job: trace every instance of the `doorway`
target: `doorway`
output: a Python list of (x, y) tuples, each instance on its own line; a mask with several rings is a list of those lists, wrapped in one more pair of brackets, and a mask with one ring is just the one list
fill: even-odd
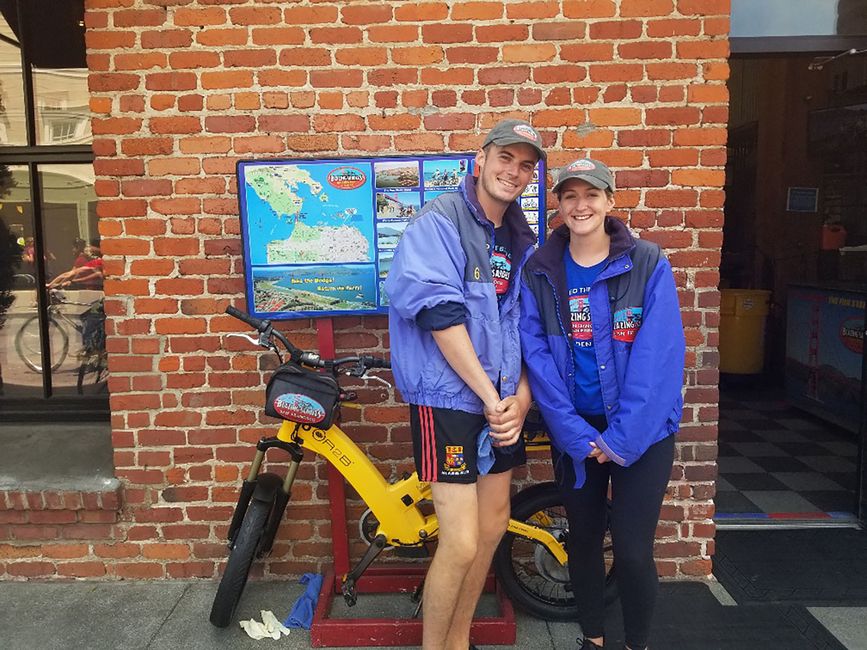
[(867, 56), (807, 53), (734, 55), (730, 61), (730, 112), (724, 236), (720, 275), (723, 304), (721, 333), (742, 315), (739, 311), (727, 322), (726, 294), (753, 291), (770, 299), (758, 343), (745, 353), (759, 356), (756, 369), (721, 374), (718, 474), (715, 519), (719, 528), (768, 525), (803, 526), (853, 526), (859, 522), (863, 442), (863, 348), (865, 301), (867, 297)]

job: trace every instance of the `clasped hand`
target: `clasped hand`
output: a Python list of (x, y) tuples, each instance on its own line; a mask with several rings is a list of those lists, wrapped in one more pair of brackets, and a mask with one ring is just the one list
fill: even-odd
[(515, 444), (518, 440), (522, 433), (524, 421), (529, 408), (529, 404), (524, 405), (517, 396), (510, 396), (497, 402), (494, 406), (485, 408), (485, 414), (490, 427), (490, 435), (493, 440), (492, 444), (496, 447), (503, 447)]
[(602, 464), (610, 461), (610, 459), (604, 451), (597, 446), (595, 442), (590, 442), (592, 449), (587, 458), (595, 458), (599, 464)]

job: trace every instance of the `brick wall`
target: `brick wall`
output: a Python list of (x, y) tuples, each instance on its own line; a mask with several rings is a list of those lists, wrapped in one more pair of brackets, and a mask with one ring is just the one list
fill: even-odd
[[(470, 2), (198, 0), (87, 0), (86, 26), (100, 222), (105, 258), (115, 466), (124, 489), (120, 522), (111, 525), (112, 545), (102, 539), (69, 546), (20, 537), (14, 522), (0, 550), (0, 576), (75, 575), (64, 563), (111, 564), (93, 575), (154, 578), (216, 575), (225, 552), (223, 539), (240, 479), (253, 455), (251, 443), (274, 428), (261, 412), (262, 383), (270, 363), (241, 341), (224, 336), (237, 325), (221, 313), (227, 304), (242, 304), (243, 284), (234, 165), (238, 159), (476, 150), (482, 134), (502, 116), (527, 117), (543, 134), (552, 169), (584, 153), (604, 160), (616, 170), (618, 213), (637, 231), (665, 247), (677, 273), (688, 343), (686, 410), (671, 484), (658, 533), (657, 561), (662, 576), (708, 576), (713, 546), (712, 499), (716, 457), (718, 281), (727, 113), (729, 0), (543, 0)], [(304, 465), (266, 574), (297, 574), (328, 561), (330, 533), (324, 466), (321, 461)], [(362, 392), (363, 410), (349, 413), (351, 432), (393, 477), (409, 467), (410, 444), (403, 405), (375, 386)], [(340, 318), (335, 324), (337, 351), (388, 349), (384, 318)], [(312, 322), (298, 320), (285, 325), (300, 346), (316, 346)], [(520, 479), (545, 479), (546, 462), (534, 461)], [(24, 560), (37, 569), (16, 570)], [(34, 555), (53, 559), (34, 565)]]

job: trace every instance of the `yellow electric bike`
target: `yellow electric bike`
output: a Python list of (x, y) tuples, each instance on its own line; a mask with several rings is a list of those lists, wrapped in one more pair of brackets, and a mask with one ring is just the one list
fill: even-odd
[[(260, 438), (248, 476), (244, 481), (228, 532), (229, 557), (212, 606), (210, 620), (216, 627), (228, 627), (242, 595), (253, 560), (268, 554), (289, 500), (295, 477), (306, 450), (326, 458), (343, 476), (369, 508), (360, 519), (359, 531), (370, 546), (360, 560), (342, 579), (342, 593), (348, 605), (356, 604), (358, 579), (383, 550), (392, 549), (398, 556), (417, 557), (426, 555), (426, 545), (436, 539), (438, 526), (436, 514), (426, 514), (420, 504), (430, 500), (430, 486), (413, 472), (390, 484), (356, 443), (336, 424), (339, 405), (356, 400), (356, 394), (341, 389), (337, 380), (341, 374), (366, 379), (370, 370), (390, 368), (387, 359), (362, 354), (325, 361), (317, 353), (299, 350), (267, 320), (260, 320), (229, 306), (225, 312), (258, 330), (258, 337), (234, 333), (276, 353), (282, 364), (275, 374), (294, 382), (294, 389), (280, 388), (275, 399), (269, 386), (269, 398), (283, 421), (275, 436)], [(570, 587), (565, 546), (568, 533), (566, 514), (553, 483), (540, 483), (519, 492), (512, 499), (512, 519), (494, 560), (495, 571), (509, 597), (529, 612), (547, 620), (575, 620), (575, 606)], [(290, 455), (286, 476), (260, 471), (268, 450), (277, 448)], [(613, 587), (613, 567), (608, 576), (608, 587)], [(289, 356), (286, 364), (278, 342)], [(606, 596), (610, 601), (614, 589), (607, 588)], [(324, 418), (327, 426), (314, 424)], [(325, 372), (311, 373), (312, 368)]]

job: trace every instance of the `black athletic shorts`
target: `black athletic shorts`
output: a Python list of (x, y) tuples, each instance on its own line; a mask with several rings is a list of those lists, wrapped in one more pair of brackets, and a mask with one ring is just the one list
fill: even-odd
[[(410, 404), (410, 419), (415, 466), (421, 480), (429, 482), (460, 483), (475, 483), (479, 474), (477, 464), (477, 443), (478, 435), (487, 423), (485, 416), (462, 411)], [(509, 452), (504, 452), (502, 448), (494, 447), (495, 462), (488, 474), (501, 473), (526, 463), (526, 451), (522, 437)]]

